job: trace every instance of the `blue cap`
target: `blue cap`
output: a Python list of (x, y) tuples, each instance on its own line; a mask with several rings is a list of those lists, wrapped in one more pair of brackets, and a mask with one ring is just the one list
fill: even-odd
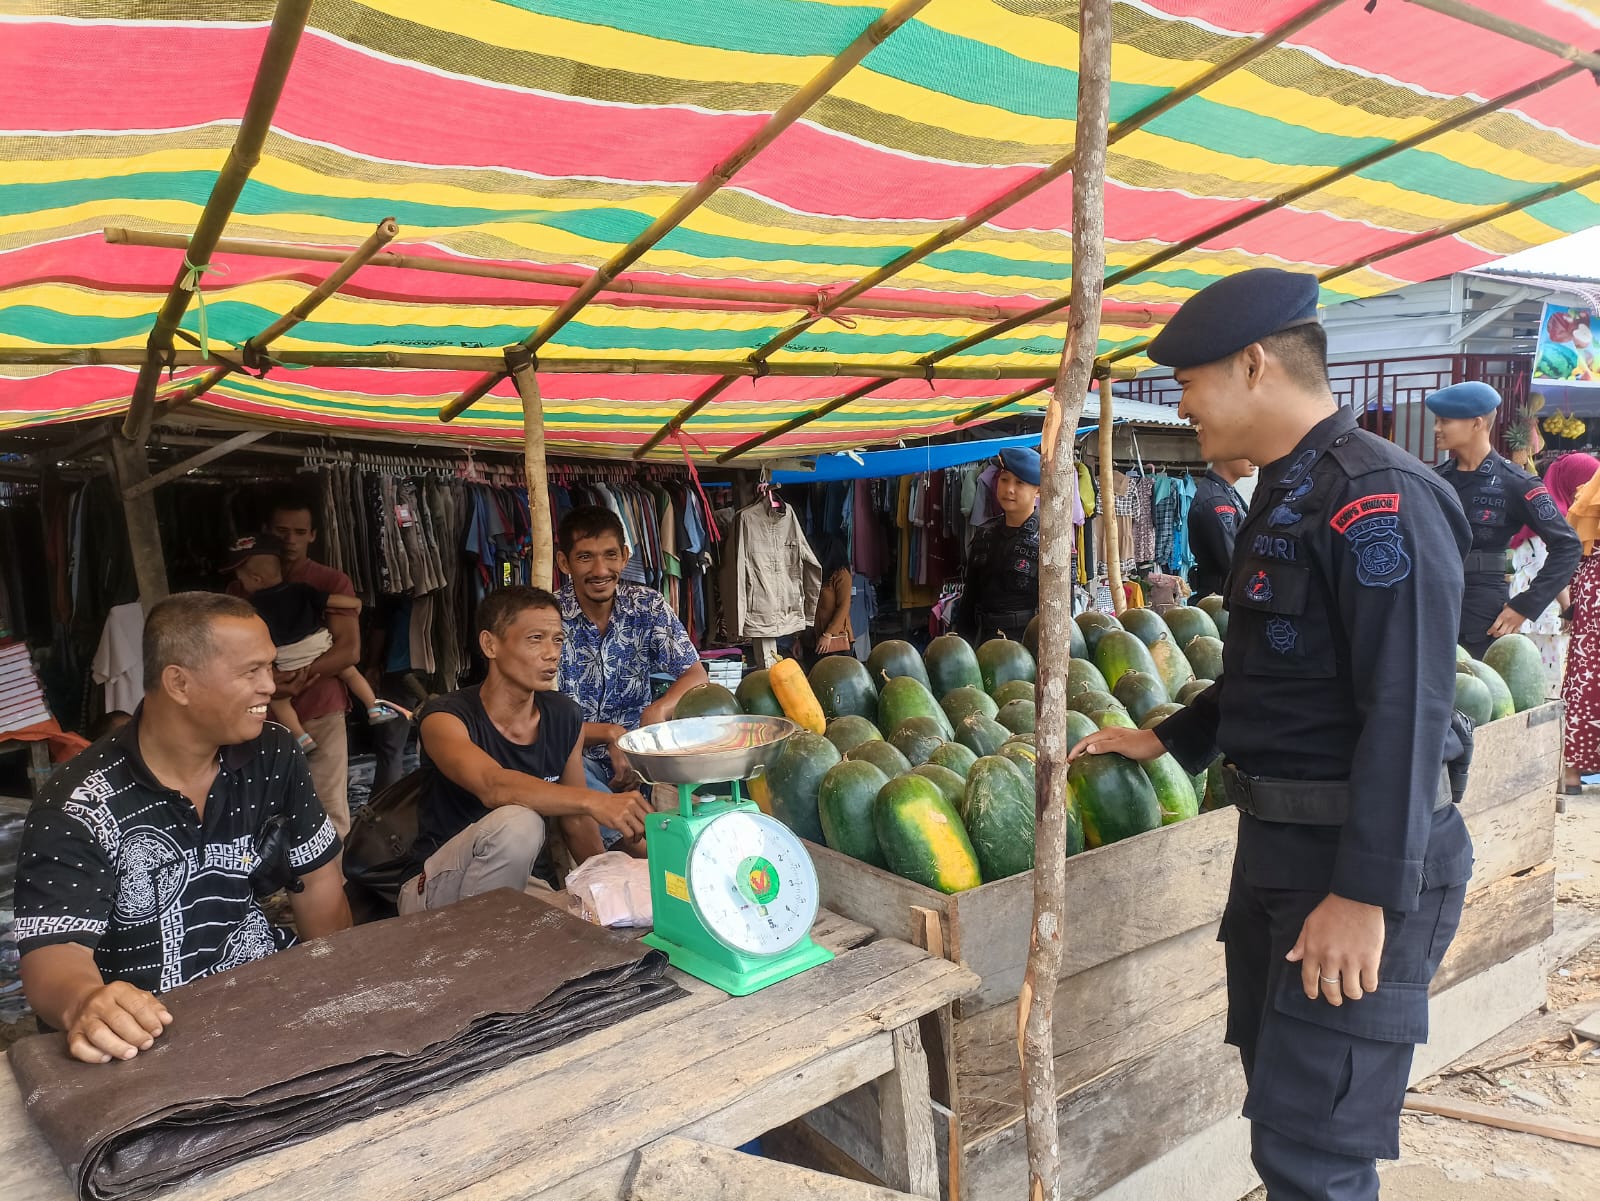
[(1221, 360), (1270, 335), (1295, 326), (1317, 323), (1319, 284), (1315, 276), (1273, 268), (1252, 269), (1221, 279), (1189, 297), (1145, 350), (1153, 362), (1179, 370)]
[(1491, 413), (1501, 405), (1502, 397), (1490, 384), (1478, 381), (1468, 381), (1446, 387), (1427, 396), (1424, 403), (1436, 416), (1447, 419), (1469, 419)]
[(1025, 483), (1038, 486), (1041, 480), (1041, 461), (1038, 452), (1030, 448), (1022, 447), (1010, 447), (1002, 450), (999, 457), (1003, 468)]

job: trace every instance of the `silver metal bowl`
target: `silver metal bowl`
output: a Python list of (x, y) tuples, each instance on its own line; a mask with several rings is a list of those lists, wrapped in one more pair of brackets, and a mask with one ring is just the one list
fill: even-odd
[(626, 733), (617, 743), (635, 769), (650, 782), (662, 784), (711, 784), (751, 778), (769, 766), (777, 757), (787, 739), (800, 728), (787, 718), (742, 715), (697, 717), (656, 724)]

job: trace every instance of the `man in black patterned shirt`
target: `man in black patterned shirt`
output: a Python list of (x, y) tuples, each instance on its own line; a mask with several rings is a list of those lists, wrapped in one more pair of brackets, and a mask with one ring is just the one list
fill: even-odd
[(275, 650), (265, 625), (246, 601), (215, 594), (183, 592), (152, 609), (143, 632), (145, 699), (127, 726), (93, 744), (52, 778), (25, 825), (15, 889), (22, 977), (29, 1002), (43, 1021), (66, 1032), (70, 1054), (89, 1063), (131, 1058), (149, 1048), (173, 1018), (155, 994), (273, 953), (294, 943), (294, 933), (270, 925), (257, 899), (287, 883), (298, 934), (310, 940), (351, 925), (339, 863), (340, 841), (316, 797), (305, 759), (287, 730), (266, 720)]

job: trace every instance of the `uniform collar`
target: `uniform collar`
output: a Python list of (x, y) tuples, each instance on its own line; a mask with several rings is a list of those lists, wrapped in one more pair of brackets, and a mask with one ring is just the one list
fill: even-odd
[[(143, 702), (141, 702), (128, 723), (111, 736), (111, 744), (125, 756), (134, 779), (143, 787), (164, 792), (172, 792), (171, 788), (155, 777), (142, 756), (138, 735), (143, 713)], [(219, 762), (224, 771), (234, 773), (244, 766), (257, 750), (254, 744), (235, 744), (219, 748)]]
[(1262, 479), (1272, 479), (1271, 490), (1295, 486), (1305, 479), (1323, 452), (1339, 439), (1355, 432), (1359, 428), (1353, 409), (1341, 407), (1313, 427), (1287, 456), (1261, 468)]

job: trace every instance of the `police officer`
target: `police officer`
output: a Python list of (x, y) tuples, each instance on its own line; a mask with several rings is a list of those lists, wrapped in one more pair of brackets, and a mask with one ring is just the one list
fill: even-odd
[(1237, 481), (1255, 474), (1255, 466), (1245, 459), (1214, 462), (1196, 486), (1187, 521), (1190, 546), (1196, 562), (1190, 580), (1195, 599), (1222, 593), (1238, 529), (1246, 514), (1246, 504), (1236, 488)]
[[(1459, 641), (1474, 657), (1481, 658), (1494, 638), (1517, 631), (1525, 619), (1536, 619), (1568, 584), (1582, 558), (1581, 543), (1538, 479), (1493, 451), (1490, 440), (1494, 411), (1502, 404), (1500, 394), (1487, 383), (1474, 381), (1451, 385), (1428, 396), (1424, 403), (1434, 413), (1436, 444), (1453, 456), (1435, 470), (1454, 488), (1472, 528), (1472, 547), (1465, 560), (1465, 592), (1460, 617)], [(1506, 554), (1511, 538), (1525, 525), (1544, 540), (1549, 556), (1530, 586), (1513, 598), (1508, 593)]]
[(1184, 394), (1180, 406), (1211, 460), (1244, 457), (1263, 466), (1249, 514), (1240, 528), (1225, 594), (1231, 612), (1221, 680), (1153, 731), (1107, 729), (1079, 743), (1072, 754), (1115, 752), (1143, 761), (1169, 751), (1190, 771), (1223, 752), (1226, 793), (1241, 812), (1233, 878), (1222, 927), (1229, 986), (1228, 1041), (1242, 1053), (1254, 1160), (1272, 1201), (1370, 1201), (1379, 1195), (1375, 1158), (1397, 1158), (1399, 1116), (1415, 1043), (1427, 1039), (1428, 985), (1456, 930), (1472, 861), (1471, 844), (1442, 767), (1464, 752), (1453, 725), (1454, 633), (1436, 614), (1459, 603), (1469, 527), (1451, 490), (1424, 463), (1362, 429), (1330, 393), (1315, 276), (1262, 268), (1220, 280), (1186, 302), (1148, 349), (1151, 359), (1173, 367)]
[(969, 550), (964, 589), (954, 621), (957, 632), (974, 644), (1001, 636), (1020, 642), (1038, 607), (1039, 520), (1036, 510), (1040, 481), (1040, 458), (1037, 450), (1014, 447), (1002, 450), (994, 491), (1002, 512), (975, 531)]

